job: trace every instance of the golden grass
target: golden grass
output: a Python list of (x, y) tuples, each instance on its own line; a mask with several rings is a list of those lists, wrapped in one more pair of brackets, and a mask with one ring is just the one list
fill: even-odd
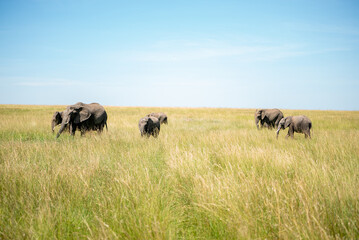
[[(294, 140), (284, 140), (287, 131), (282, 131), (276, 141), (274, 130), (257, 130), (254, 123), (254, 109), (248, 109), (105, 107), (109, 115), (108, 124), (109, 130), (101, 135), (89, 133), (82, 137), (77, 133), (75, 138), (63, 133), (58, 140), (51, 132), (51, 118), (54, 111), (64, 109), (66, 106), (46, 106), (0, 105), (0, 239), (40, 238), (45, 239), (101, 239), (105, 238), (116, 239), (271, 239), (359, 239), (359, 113), (340, 111), (305, 111), (283, 110), (285, 116), (305, 114), (313, 121), (312, 140), (306, 140), (302, 134), (295, 134)], [(170, 124), (162, 126), (159, 138), (141, 138), (137, 125), (140, 118), (153, 111), (166, 112)]]

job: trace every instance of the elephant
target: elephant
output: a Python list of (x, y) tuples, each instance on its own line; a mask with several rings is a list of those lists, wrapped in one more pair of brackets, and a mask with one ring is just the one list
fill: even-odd
[(160, 122), (160, 124), (168, 124), (167, 115), (161, 112), (159, 113), (151, 113), (146, 116), (149, 117), (153, 117), (157, 118)]
[(261, 128), (265, 127), (270, 129), (275, 127), (276, 129), (278, 126), (279, 122), (284, 116), (282, 112), (278, 109), (257, 109), (255, 113), (255, 123), (258, 130), (259, 128), (258, 122), (259, 123), (260, 121), (261, 127)]
[(282, 129), (289, 127), (288, 133), (286, 137), (287, 139), (289, 136), (294, 139), (294, 132), (300, 133), (304, 133), (306, 138), (309, 136), (310, 139), (311, 137), (310, 131), (312, 127), (312, 123), (310, 119), (307, 117), (303, 115), (298, 115), (300, 116), (289, 116), (280, 120), (278, 126), (276, 138), (278, 138), (279, 132)]
[(151, 135), (156, 138), (159, 134), (160, 130), (160, 122), (157, 118), (153, 117), (146, 117), (148, 116), (144, 117), (139, 120), (139, 124), (138, 124), (141, 135), (141, 137), (145, 136), (150, 137)]
[(93, 130), (101, 133), (105, 125), (107, 130), (107, 114), (103, 106), (97, 103), (86, 104), (81, 102), (75, 103), (77, 104), (67, 106), (66, 110), (62, 114), (62, 119), (61, 126), (58, 132), (56, 137), (58, 138), (65, 128), (68, 126), (70, 130), (71, 135), (74, 136), (76, 129), (80, 130), (82, 135), (87, 131)]
[(55, 126), (60, 125), (62, 122), (62, 118), (63, 112), (59, 112), (57, 111), (53, 114), (51, 126), (52, 132), (54, 132), (54, 130)]

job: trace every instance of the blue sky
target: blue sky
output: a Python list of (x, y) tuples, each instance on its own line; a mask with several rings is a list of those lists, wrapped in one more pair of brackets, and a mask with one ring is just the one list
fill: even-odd
[(302, 1), (296, 0), (274, 1), (83, 1), (50, 0), (16, 1), (0, 1), (0, 104), (72, 104), (79, 101), (88, 102), (98, 102), (104, 105), (129, 106), (212, 107), (306, 109), (359, 110), (359, 1)]

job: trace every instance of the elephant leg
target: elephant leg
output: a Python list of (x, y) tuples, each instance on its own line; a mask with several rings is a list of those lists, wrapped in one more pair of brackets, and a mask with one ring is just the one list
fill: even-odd
[(293, 140), (294, 136), (294, 131), (292, 126), (290, 126), (287, 134), (286, 139), (289, 137), (291, 137)]
[(310, 131), (309, 130), (305, 132), (305, 138), (309, 138), (308, 137), (311, 139)]
[(290, 135), (293, 140), (294, 137), (294, 131), (293, 127), (290, 127)]
[(101, 134), (103, 131), (104, 126), (102, 123), (98, 128), (97, 130), (98, 134)]
[(267, 123), (262, 121), (261, 124), (261, 130), (263, 127), (266, 128), (268, 127)]
[(153, 133), (155, 135), (152, 135), (156, 138), (157, 138), (159, 134), (159, 130), (156, 128)]
[(84, 136), (86, 129), (84, 126), (81, 126), (80, 129), (81, 132), (81, 136)]
[(143, 134), (146, 138), (149, 138), (150, 137), (150, 133), (148, 131), (144, 131)]
[(70, 124), (69, 128), (70, 128), (71, 135), (74, 136), (75, 136), (75, 134), (77, 126), (73, 124)]
[(281, 119), (277, 118), (277, 119), (274, 124), (276, 129), (278, 128), (279, 123)]

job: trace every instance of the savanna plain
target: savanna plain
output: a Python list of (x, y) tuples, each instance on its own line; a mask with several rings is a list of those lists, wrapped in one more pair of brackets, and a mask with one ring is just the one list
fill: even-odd
[[(312, 140), (305, 139), (303, 134), (295, 134), (294, 139), (284, 139), (288, 129), (281, 131), (277, 141), (274, 130), (257, 130), (254, 121), (254, 109), (167, 108), (121, 107), (105, 106), (108, 116), (108, 130), (99, 135), (95, 131), (82, 136), (77, 132), (74, 138), (65, 132), (57, 140), (51, 130), (51, 119), (54, 112), (64, 110), (65, 106), (0, 105), (0, 239), (359, 239), (359, 112), (349, 111), (322, 111), (282, 110), (285, 116), (304, 114), (313, 121)], [(141, 138), (137, 121), (149, 112), (165, 112), (168, 116), (169, 125), (162, 125), (158, 138)]]

